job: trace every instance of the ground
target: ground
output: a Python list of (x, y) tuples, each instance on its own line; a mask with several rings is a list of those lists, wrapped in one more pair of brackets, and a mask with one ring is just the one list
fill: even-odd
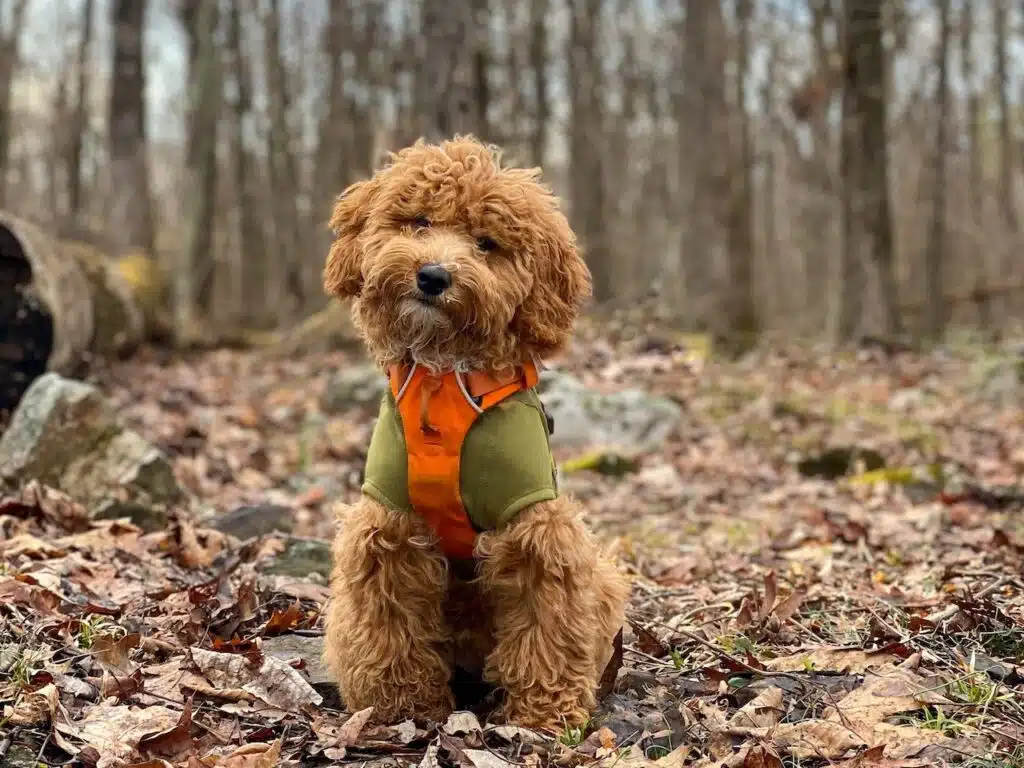
[[(322, 414), (319, 399), (332, 373), (354, 363), (350, 352), (281, 360), (245, 352), (214, 352), (184, 359), (149, 352), (97, 375), (128, 423), (171, 455), (178, 478), (203, 504), (149, 534), (127, 522), (101, 521), (55, 490), (34, 483), (0, 501), (0, 701), (0, 754), (15, 764), (63, 764), (73, 752), (81, 765), (264, 766), (378, 761), (483, 768), (506, 764), (709, 766), (1024, 766), (1024, 495), (1019, 489), (1024, 460), (1022, 390), (993, 393), (986, 380), (992, 361), (974, 348), (915, 353), (868, 345), (840, 355), (804, 348), (755, 353), (732, 362), (647, 336), (620, 342), (586, 331), (561, 363), (599, 390), (639, 385), (680, 402), (684, 418), (662, 450), (618, 463), (562, 455), (565, 489), (580, 499), (595, 530), (614, 546), (634, 582), (618, 682), (589, 727), (548, 736), (481, 723), (470, 713), (443, 724), (366, 725), (367, 712), (343, 715), (315, 657), (325, 590), (323, 578), (274, 567), (286, 549), (305, 542), (314, 550), (333, 532), (332, 500), (356, 494), (373, 411)], [(208, 527), (226, 512), (247, 506), (286, 517), (290, 536), (232, 537)]]

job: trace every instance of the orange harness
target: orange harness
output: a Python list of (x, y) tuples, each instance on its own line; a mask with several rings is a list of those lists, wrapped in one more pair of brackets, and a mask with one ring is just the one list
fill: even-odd
[(472, 557), (477, 533), (463, 506), (460, 488), (460, 464), (463, 442), (476, 419), (488, 409), (517, 392), (536, 386), (538, 379), (537, 367), (532, 363), (528, 363), (501, 379), (481, 372), (461, 374), (456, 372), (434, 375), (420, 366), (393, 366), (388, 373), (390, 386), (401, 416), (407, 451), (409, 498), (412, 506), (437, 534), (443, 551), (451, 558), (468, 559)]

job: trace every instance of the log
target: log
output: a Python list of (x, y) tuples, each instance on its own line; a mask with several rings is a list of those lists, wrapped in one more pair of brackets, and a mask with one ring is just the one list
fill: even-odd
[(58, 240), (33, 223), (0, 210), (0, 423), (4, 422), (32, 381), (47, 371), (73, 376), (81, 372), (94, 358), (129, 354), (159, 323), (158, 315), (164, 283), (154, 262), (142, 254), (129, 254), (114, 260), (88, 244)]

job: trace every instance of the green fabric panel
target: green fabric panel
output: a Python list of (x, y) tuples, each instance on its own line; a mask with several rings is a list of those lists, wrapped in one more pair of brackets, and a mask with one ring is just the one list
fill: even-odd
[(373, 432), (364, 471), (363, 492), (383, 504), (399, 511), (412, 511), (408, 490), (408, 468), (405, 439), (401, 420), (394, 397), (389, 388), (382, 399), (378, 419)]
[(558, 497), (546, 423), (538, 397), (533, 390), (524, 390), (513, 395), (494, 406), (478, 417), (464, 442), (461, 461), (461, 490), (463, 503), (472, 522), (479, 530), (493, 530), (508, 524), (521, 510), (538, 501), (552, 500)]
[[(492, 530), (506, 525), (523, 509), (536, 502), (555, 499), (557, 495), (554, 463), (550, 451), (547, 425), (539, 398), (534, 390), (517, 392), (477, 417), (464, 442), (461, 459), (461, 491), (463, 503), (470, 520), (478, 530)], [(368, 452), (364, 473), (363, 492), (386, 506), (401, 511), (412, 511), (408, 490), (408, 468), (403, 425), (393, 396), (389, 389), (383, 398)]]

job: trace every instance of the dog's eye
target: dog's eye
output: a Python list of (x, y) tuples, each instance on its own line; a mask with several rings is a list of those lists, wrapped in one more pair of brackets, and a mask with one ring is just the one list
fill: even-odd
[(489, 237), (482, 237), (477, 240), (477, 248), (484, 252), (490, 252), (495, 250), (498, 246), (495, 240)]
[(419, 216), (412, 220), (415, 228), (420, 229), (428, 228), (432, 225), (429, 219), (423, 216)]

